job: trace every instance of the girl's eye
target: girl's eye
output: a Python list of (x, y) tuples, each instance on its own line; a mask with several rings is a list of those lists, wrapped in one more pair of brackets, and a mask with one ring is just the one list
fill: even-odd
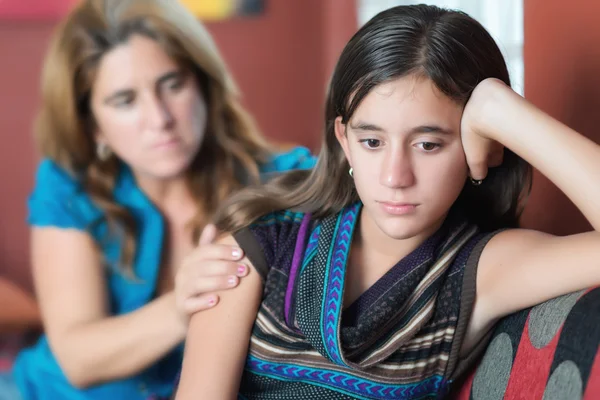
[(429, 142), (423, 142), (418, 144), (421, 148), (423, 150), (429, 152), (433, 151), (440, 147), (441, 147), (441, 145), (437, 143)]
[(363, 139), (365, 140), (360, 140), (361, 143), (364, 143), (365, 146), (370, 149), (374, 149), (380, 147), (381, 143), (381, 141), (377, 139)]

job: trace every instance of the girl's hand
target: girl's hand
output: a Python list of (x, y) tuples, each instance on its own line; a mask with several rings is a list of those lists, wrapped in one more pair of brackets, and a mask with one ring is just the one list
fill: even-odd
[(487, 176), (488, 168), (500, 166), (503, 160), (504, 146), (499, 142), (493, 138), (490, 121), (497, 116), (489, 113), (497, 113), (501, 111), (488, 106), (494, 103), (490, 101), (499, 91), (506, 90), (508, 87), (500, 80), (490, 78), (481, 82), (474, 90), (464, 109), (461, 124), (461, 132), (462, 142), (471, 178), (474, 180), (483, 180)]

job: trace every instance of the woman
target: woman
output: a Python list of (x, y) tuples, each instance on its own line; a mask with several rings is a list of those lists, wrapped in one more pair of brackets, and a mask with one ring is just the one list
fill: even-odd
[[(424, 5), (392, 8), (379, 14), (358, 31), (345, 48), (336, 67), (329, 89), (323, 149), (313, 172), (294, 172), (261, 189), (240, 192), (221, 212), (216, 225), (228, 234), (217, 243), (238, 244), (245, 252), (252, 270), (237, 288), (222, 295), (219, 307), (192, 316), (177, 399), (205, 398), (230, 399), (238, 394), (247, 399), (353, 398), (370, 399), (443, 398), (455, 378), (486, 342), (486, 333), (500, 317), (554, 297), (600, 283), (600, 211), (596, 201), (600, 196), (600, 147), (535, 108), (509, 88), (509, 78), (500, 50), (482, 26), (465, 14)], [(562, 238), (517, 228), (521, 199), (530, 185), (530, 167), (524, 160), (535, 166), (570, 197), (597, 231)]]
[[(24, 399), (146, 399), (170, 396), (181, 365), (183, 341), (187, 327), (187, 317), (177, 312), (172, 278), (182, 263), (193, 263), (198, 234), (217, 207), (230, 193), (246, 184), (257, 182), (266, 173), (311, 166), (312, 160), (307, 150), (298, 148), (284, 154), (272, 153), (238, 102), (235, 86), (210, 36), (193, 16), (172, 0), (84, 1), (78, 5), (58, 28), (47, 54), (42, 80), (43, 103), (37, 126), (37, 137), (44, 158), (37, 172), (36, 185), (29, 201), (29, 222), (32, 226), (32, 258), (35, 283), (46, 332), (35, 346), (21, 353), (13, 372)], [(234, 286), (246, 272), (244, 268), (205, 270), (205, 276), (197, 279), (196, 294)], [(194, 302), (196, 310), (214, 306), (218, 297), (207, 294)]]

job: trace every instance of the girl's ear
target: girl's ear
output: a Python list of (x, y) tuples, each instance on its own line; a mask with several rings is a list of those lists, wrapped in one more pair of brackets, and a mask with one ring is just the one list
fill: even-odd
[(350, 155), (348, 139), (346, 130), (348, 126), (342, 123), (342, 117), (338, 116), (335, 120), (334, 125), (335, 135), (343, 150), (350, 167), (352, 167), (352, 164)]

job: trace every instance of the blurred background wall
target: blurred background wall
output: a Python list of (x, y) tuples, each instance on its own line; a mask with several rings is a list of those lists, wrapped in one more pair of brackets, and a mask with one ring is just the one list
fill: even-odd
[[(398, 0), (264, 0), (264, 10), (258, 14), (209, 22), (207, 24), (242, 91), (244, 102), (268, 137), (283, 144), (302, 144), (318, 152), (321, 129), (325, 88), (336, 59), (343, 46), (360, 24), (375, 12), (392, 5), (415, 2)], [(459, 7), (481, 20), (491, 32), (499, 32), (508, 41), (500, 44), (511, 64), (515, 89), (545, 111), (595, 140), (600, 142), (600, 73), (600, 29), (595, 20), (600, 13), (600, 3), (590, 0), (512, 0), (502, 3), (502, 13), (483, 6), (486, 1), (493, 6), (496, 0), (449, 0), (425, 2)], [(0, 276), (6, 276), (31, 291), (26, 218), (26, 198), (33, 184), (33, 175), (38, 158), (32, 139), (31, 128), (39, 97), (39, 75), (45, 49), (56, 22), (52, 20), (37, 19), (28, 21), (0, 20)], [(536, 174), (534, 188), (523, 221), (525, 225), (558, 234), (565, 234), (588, 230), (589, 226), (570, 202), (546, 179)], [(22, 0), (22, 6), (43, 0)], [(507, 36), (506, 30), (516, 33)]]

